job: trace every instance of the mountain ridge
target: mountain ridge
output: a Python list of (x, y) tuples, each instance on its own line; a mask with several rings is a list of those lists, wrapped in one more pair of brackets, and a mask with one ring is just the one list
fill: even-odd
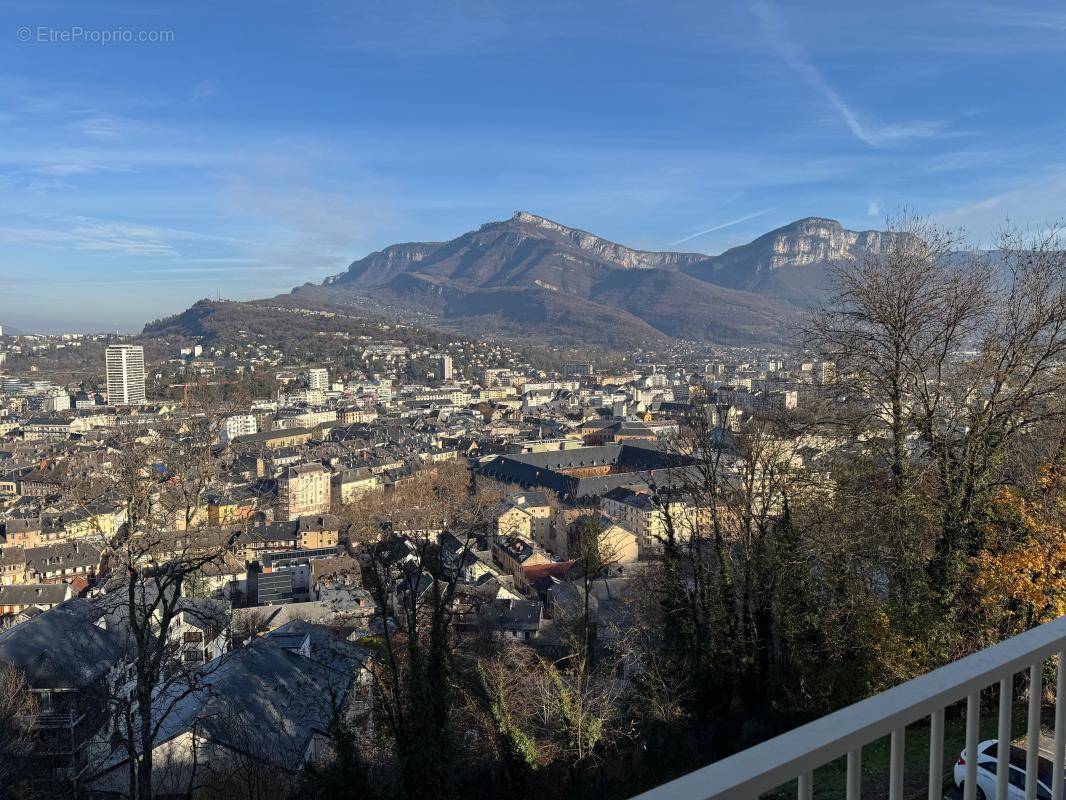
[(395, 243), (353, 261), (346, 270), (315, 284), (305, 284), (270, 301), (280, 306), (341, 310), (382, 308), (426, 322), (511, 335), (632, 347), (641, 343), (682, 338), (724, 344), (784, 344), (794, 339), (793, 321), (827, 296), (829, 268), (836, 263), (882, 249), (897, 234), (878, 231), (850, 231), (837, 221), (823, 217), (804, 217), (715, 256), (696, 252), (639, 250), (527, 211), (517, 211), (508, 219), (487, 222), (447, 241)]
[[(710, 339), (724, 343), (783, 341), (790, 319), (825, 298), (829, 265), (880, 248), (888, 235), (880, 231), (850, 231), (837, 221), (823, 217), (804, 217), (715, 256), (696, 252), (639, 250), (521, 209), (505, 220), (490, 221), (445, 242), (411, 242), (394, 244), (352, 262), (346, 271), (327, 278), (321, 286), (342, 289), (455, 323), (467, 317), (492, 317), (533, 327), (558, 323), (561, 316), (572, 329), (583, 312), (601, 322), (614, 320), (614, 326), (629, 325), (649, 334), (637, 320), (666, 337)], [(555, 314), (545, 307), (552, 295), (563, 310)], [(530, 319), (530, 308), (542, 309), (539, 319)], [(299, 286), (295, 295), (311, 291)]]

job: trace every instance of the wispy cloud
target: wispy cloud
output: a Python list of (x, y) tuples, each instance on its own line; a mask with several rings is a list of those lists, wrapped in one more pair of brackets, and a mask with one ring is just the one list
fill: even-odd
[(90, 164), (50, 164), (35, 168), (35, 172), (44, 175), (58, 177), (66, 177), (74, 175), (86, 174), (105, 168)]
[(115, 230), (95, 230), (88, 226), (81, 226), (72, 230), (64, 230), (36, 227), (0, 227), (0, 242), (20, 244), (62, 250), (109, 253), (140, 257), (174, 257), (179, 253), (169, 244), (155, 237), (123, 234)]
[(221, 85), (217, 79), (210, 78), (200, 82), (193, 87), (192, 96), (194, 100), (201, 100), (208, 99), (217, 95), (221, 89)]
[(249, 216), (269, 222), (270, 231), (246, 251), (265, 263), (286, 264), (296, 269), (325, 271), (350, 261), (360, 245), (368, 239), (371, 233), (392, 219), (393, 211), (384, 191), (374, 201), (364, 200), (339, 191), (315, 186), (309, 176), (298, 173), (262, 174), (263, 181), (234, 183), (228, 190), (227, 210), (234, 215)]
[(183, 263), (192, 264), (200, 263), (211, 264), (257, 264), (261, 262), (258, 258), (239, 257), (206, 257), (202, 258), (182, 258)]
[(266, 265), (258, 266), (235, 266), (158, 268), (145, 271), (141, 274), (151, 275), (174, 274), (196, 274), (219, 273), (250, 273), (291, 271), (291, 267)]
[(828, 82), (822, 73), (809, 59), (806, 53), (789, 35), (785, 21), (776, 7), (770, 0), (758, 0), (753, 5), (763, 32), (768, 42), (780, 58), (826, 99), (839, 115), (849, 130), (856, 138), (873, 147), (887, 147), (914, 139), (928, 138), (943, 133), (946, 126), (942, 121), (913, 121), (905, 123), (875, 124), (863, 119)]
[(773, 210), (771, 207), (770, 208), (754, 212), (708, 228), (669, 243), (672, 247), (700, 237), (744, 222), (761, 216)]
[(1003, 25), (1022, 28), (1031, 28), (1062, 32), (1066, 30), (1066, 13), (1059, 11), (1038, 11), (1006, 6), (993, 6), (980, 7), (978, 18), (996, 25)]
[(95, 115), (79, 121), (77, 125), (83, 134), (93, 139), (109, 141), (119, 139), (132, 130), (140, 128), (140, 124), (131, 120), (109, 115)]
[(1055, 222), (1066, 218), (1066, 168), (1060, 167), (1051, 171), (1047, 177), (1013, 186), (983, 199), (932, 215), (947, 225), (961, 225), (979, 237), (994, 238), (996, 231), (1006, 222), (1023, 226), (1038, 226)]
[(39, 225), (0, 227), (0, 242), (71, 251), (104, 253), (141, 258), (180, 258), (183, 246), (190, 244), (221, 246), (244, 244), (241, 240), (228, 237), (170, 228), (119, 221), (110, 221), (81, 217), (67, 218), (59, 218), (50, 228)]
[(868, 202), (867, 209), (867, 215), (871, 217), (879, 217), (882, 212), (882, 206), (879, 200), (872, 199)]
[[(101, 279), (95, 278), (90, 280), (76, 281), (58, 281), (49, 284), (53, 286), (87, 286), (91, 287), (104, 286), (117, 286), (128, 285), (132, 286), (145, 285), (192, 284), (202, 285), (205, 281), (203, 277), (180, 277), (172, 278), (164, 276), (160, 278), (140, 277), (113, 279)], [(245, 276), (234, 275), (229, 277), (223, 276), (212, 277), (210, 280), (214, 282), (242, 282), (247, 280)]]

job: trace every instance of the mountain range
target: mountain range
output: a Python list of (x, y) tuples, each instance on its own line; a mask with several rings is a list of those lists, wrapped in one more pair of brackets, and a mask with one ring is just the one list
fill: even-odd
[(655, 252), (634, 249), (521, 210), (507, 220), (491, 222), (449, 241), (397, 243), (353, 262), (346, 271), (317, 284), (306, 284), (270, 302), (281, 305), (325, 309), (374, 308), (479, 333), (498, 333), (626, 347), (676, 337), (728, 345), (784, 342), (790, 338), (790, 324), (806, 309), (825, 299), (828, 266), (881, 248), (892, 234), (876, 231), (851, 232), (834, 220), (812, 217), (799, 220), (716, 256), (693, 252)]

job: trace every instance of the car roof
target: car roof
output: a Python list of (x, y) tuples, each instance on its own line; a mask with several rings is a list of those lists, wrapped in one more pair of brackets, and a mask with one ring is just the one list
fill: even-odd
[[(1038, 758), (1038, 767), (1037, 776), (1040, 782), (1050, 786), (1052, 781), (1053, 769), (1053, 763), (1041, 754)], [(1027, 753), (1025, 749), (1012, 744), (1010, 748), (1009, 761), (1010, 765), (1024, 771), (1026, 770)], [(979, 748), (979, 754), (994, 760), (998, 755), (998, 741), (992, 740), (984, 746)]]

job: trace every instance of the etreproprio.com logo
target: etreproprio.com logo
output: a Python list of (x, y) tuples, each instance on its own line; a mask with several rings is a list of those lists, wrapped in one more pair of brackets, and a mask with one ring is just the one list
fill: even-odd
[(174, 30), (157, 29), (153, 30), (134, 30), (123, 28), (88, 28), (80, 26), (61, 27), (41, 26), (22, 26), (17, 29), (16, 36), (19, 42), (53, 43), (123, 44), (128, 43), (169, 43), (175, 40)]

